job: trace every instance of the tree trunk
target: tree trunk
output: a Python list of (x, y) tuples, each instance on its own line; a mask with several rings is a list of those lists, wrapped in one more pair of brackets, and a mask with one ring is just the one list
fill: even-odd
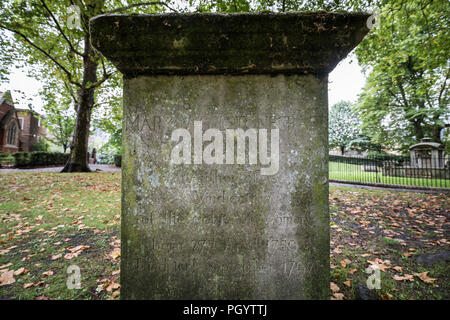
[(343, 156), (345, 151), (345, 146), (340, 146), (341, 155)]
[(444, 127), (439, 125), (435, 125), (433, 128), (433, 133), (432, 140), (435, 142), (442, 143), (441, 138), (441, 130), (445, 128)]
[(420, 142), (423, 137), (424, 139), (424, 133), (422, 125), (423, 120), (421, 118), (420, 120), (416, 118), (412, 122), (415, 136), (417, 141)]
[(87, 158), (89, 133), (92, 110), (95, 100), (94, 96), (95, 88), (87, 89), (88, 87), (97, 81), (97, 75), (96, 75), (98, 64), (93, 59), (94, 55), (93, 48), (91, 47), (89, 33), (85, 38), (83, 79), (82, 87), (78, 92), (79, 100), (78, 98), (77, 114), (72, 142), (70, 147), (71, 153), (68, 161), (62, 171), (63, 172), (89, 172), (91, 171), (88, 165)]

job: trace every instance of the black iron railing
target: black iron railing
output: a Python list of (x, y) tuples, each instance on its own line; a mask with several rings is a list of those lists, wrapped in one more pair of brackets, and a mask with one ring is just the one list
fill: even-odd
[(348, 157), (329, 155), (329, 180), (334, 181), (354, 182), (361, 183), (387, 185), (397, 185), (425, 187), (450, 188), (450, 170), (448, 160), (443, 158), (429, 157), (412, 157), (394, 156), (372, 157)]

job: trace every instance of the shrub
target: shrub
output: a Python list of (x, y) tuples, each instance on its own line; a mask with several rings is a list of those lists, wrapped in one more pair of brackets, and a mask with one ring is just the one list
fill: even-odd
[(18, 153), (14, 153), (13, 156), (15, 160), (15, 166), (18, 167), (25, 167), (30, 165), (30, 153), (28, 152), (16, 152)]
[(34, 151), (43, 151), (47, 152), (49, 148), (49, 145), (44, 139), (40, 139), (39, 141), (31, 146), (31, 150)]
[(120, 167), (121, 167), (122, 156), (120, 155), (114, 155), (114, 162), (115, 166)]
[(10, 154), (6, 153), (0, 151), (0, 167), (4, 166), (5, 165), (11, 165), (15, 163), (14, 157)]
[(13, 155), (15, 159), (15, 167), (23, 167), (44, 166), (51, 165), (62, 165), (66, 163), (70, 154), (58, 153), (52, 153), (40, 151), (35, 152), (18, 152)]
[(329, 162), (336, 162), (349, 164), (360, 165), (369, 165), (381, 167), (386, 163), (390, 163), (394, 165), (402, 165), (405, 161), (409, 160), (409, 157), (385, 154), (381, 154), (375, 155), (373, 154), (366, 157), (349, 157), (343, 156), (329, 155)]

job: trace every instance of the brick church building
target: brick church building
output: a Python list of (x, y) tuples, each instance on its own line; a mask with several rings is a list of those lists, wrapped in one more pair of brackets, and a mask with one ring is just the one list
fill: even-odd
[(45, 129), (41, 122), (39, 114), (30, 110), (22, 109), (15, 109), (10, 92), (0, 92), (0, 151), (8, 153), (12, 153), (20, 151), (32, 151), (32, 146), (40, 141), (45, 133)]

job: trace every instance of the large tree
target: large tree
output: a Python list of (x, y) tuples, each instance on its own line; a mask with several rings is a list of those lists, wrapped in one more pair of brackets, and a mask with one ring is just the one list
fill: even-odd
[(355, 150), (359, 151), (374, 150), (379, 151), (382, 146), (374, 144), (368, 136), (364, 134), (361, 128), (361, 122), (359, 114), (354, 111), (350, 102), (344, 101), (340, 101), (332, 106), (329, 112), (329, 145), (330, 149), (338, 147), (343, 156), (346, 150)]
[(89, 31), (89, 20), (96, 15), (136, 10), (137, 8), (149, 12), (162, 11), (166, 8), (170, 8), (169, 1), (144, 2), (132, 0), (60, 0), (56, 1), (46, 0), (5, 0), (0, 3), (0, 28), (3, 34), (0, 43), (1, 61), (0, 72), (7, 72), (6, 64), (21, 62), (34, 69), (30, 71), (31, 75), (45, 82), (50, 85), (55, 82), (62, 83), (75, 102), (76, 119), (74, 133), (71, 145), (71, 156), (64, 168), (63, 172), (86, 172), (90, 171), (87, 161), (88, 140), (92, 114), (97, 99), (96, 92), (116, 73), (115, 69), (102, 58), (91, 46)]
[(427, 135), (437, 142), (441, 142), (442, 130), (450, 125), (450, 115), (448, 85), (448, 80), (450, 73), (450, 34), (448, 30), (450, 23), (450, 2), (446, 0), (386, 0), (381, 3), (382, 7), (379, 27), (371, 32), (355, 51), (360, 63), (368, 74), (367, 82), (359, 101), (358, 109), (361, 113), (364, 129), (378, 142), (389, 145), (393, 149), (405, 149)]
[(90, 171), (86, 159), (89, 132), (92, 118), (97, 106), (102, 106), (99, 116), (111, 109), (115, 115), (114, 121), (98, 119), (97, 123), (110, 132), (120, 132), (120, 94), (113, 93), (121, 81), (115, 69), (91, 47), (89, 35), (89, 19), (99, 14), (118, 13), (149, 13), (169, 11), (233, 12), (254, 11), (284, 11), (353, 9), (358, 10), (365, 6), (371, 0), (332, 0), (310, 1), (286, 0), (199, 0), (180, 1), (172, 0), (154, 1), (120, 0), (1, 0), (0, 8), (0, 81), (8, 72), (8, 68), (12, 65), (20, 66), (27, 65), (31, 75), (58, 91), (62, 84), (67, 94), (71, 95), (75, 106), (76, 117), (74, 133), (71, 145), (71, 156), (63, 171), (69, 172), (80, 171)]

